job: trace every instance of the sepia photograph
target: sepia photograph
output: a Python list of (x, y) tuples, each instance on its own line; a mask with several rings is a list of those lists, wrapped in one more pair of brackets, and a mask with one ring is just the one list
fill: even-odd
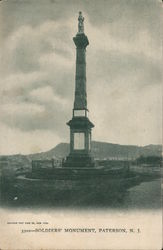
[[(162, 181), (162, 27), (162, 2), (158, 0), (33, 0), (1, 0), (0, 5), (0, 57), (0, 195), (0, 206), (2, 222), (0, 228), (3, 233), (3, 240), (0, 244), (0, 249), (39, 249), (102, 249), (140, 249), (144, 250), (161, 249), (162, 239), (161, 215), (162, 207), (161, 190), (163, 186)], [(49, 232), (57, 234), (57, 241), (49, 240)], [(11, 244), (11, 234), (15, 235), (19, 242)], [(33, 240), (37, 232), (38, 243)], [(72, 244), (72, 238), (75, 232), (76, 239)], [(143, 234), (139, 244), (137, 243), (141, 233)], [(106, 228), (106, 219), (111, 220)], [(41, 237), (39, 233), (44, 233), (44, 237), (39, 241)], [(52, 229), (53, 224), (59, 226)], [(136, 226), (130, 226), (132, 221)], [(152, 222), (154, 228), (149, 228)], [(36, 228), (41, 223), (41, 229)], [(119, 244), (115, 239), (120, 239)], [(63, 244), (63, 238), (67, 243)]]

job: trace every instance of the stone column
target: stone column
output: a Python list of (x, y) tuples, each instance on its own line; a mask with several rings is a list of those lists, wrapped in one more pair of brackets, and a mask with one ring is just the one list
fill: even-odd
[(79, 109), (84, 110), (82, 109), (87, 109), (87, 103), (86, 84), (86, 48), (89, 43), (87, 36), (86, 37), (84, 33), (80, 34), (77, 34), (73, 39), (76, 46), (76, 66), (75, 85), (75, 92), (74, 109)]

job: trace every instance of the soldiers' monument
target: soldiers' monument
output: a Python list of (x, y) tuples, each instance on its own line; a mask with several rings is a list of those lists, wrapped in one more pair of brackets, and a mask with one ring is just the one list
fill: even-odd
[(95, 126), (90, 121), (88, 117), (87, 101), (86, 82), (86, 47), (88, 46), (89, 42), (87, 37), (84, 33), (84, 17), (82, 16), (82, 12), (79, 12), (78, 23), (78, 32), (73, 39), (76, 46), (76, 64), (75, 87), (75, 96), (73, 110), (72, 118), (67, 124), (70, 128), (70, 155), (66, 158), (66, 162), (64, 163), (64, 167), (77, 168), (88, 168), (94, 166), (94, 162), (91, 156), (91, 129)]

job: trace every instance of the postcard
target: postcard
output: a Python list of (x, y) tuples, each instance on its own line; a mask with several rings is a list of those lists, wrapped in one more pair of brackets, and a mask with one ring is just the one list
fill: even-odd
[(1, 0), (0, 5), (0, 56), (0, 187), (0, 249), (5, 250), (116, 250), (157, 250), (162, 250), (162, 201), (161, 194), (162, 180), (162, 27), (162, 0), (53, 0)]

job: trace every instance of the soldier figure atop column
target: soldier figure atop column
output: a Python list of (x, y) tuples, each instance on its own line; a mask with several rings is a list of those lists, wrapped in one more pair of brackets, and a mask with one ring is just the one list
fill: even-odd
[(84, 16), (83, 18), (82, 13), (80, 10), (78, 20), (78, 32), (79, 34), (84, 33)]

